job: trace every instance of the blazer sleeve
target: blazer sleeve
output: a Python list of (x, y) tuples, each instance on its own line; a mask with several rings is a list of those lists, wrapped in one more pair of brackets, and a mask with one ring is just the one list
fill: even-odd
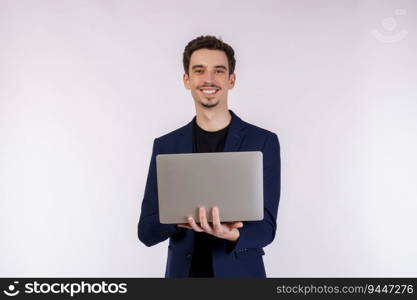
[(274, 240), (276, 232), (276, 223), (280, 194), (280, 171), (281, 167), (280, 158), (280, 147), (278, 138), (275, 133), (268, 134), (268, 136), (263, 148), (263, 165), (264, 209), (264, 219), (260, 221), (247, 221), (243, 222), (243, 227), (238, 229), (240, 234), (239, 239), (235, 242), (225, 241), (225, 250), (229, 254), (240, 249), (251, 248), (257, 248), (264, 247), (269, 244)]
[(148, 172), (144, 195), (141, 207), (141, 211), (138, 226), (138, 237), (140, 241), (149, 247), (159, 243), (165, 240), (176, 233), (183, 230), (175, 224), (161, 224), (159, 220), (159, 213), (158, 202), (157, 185), (156, 162), (156, 156), (158, 153), (158, 139), (154, 139), (151, 159)]

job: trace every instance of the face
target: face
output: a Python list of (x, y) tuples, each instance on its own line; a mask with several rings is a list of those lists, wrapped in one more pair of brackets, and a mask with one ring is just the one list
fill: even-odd
[(219, 50), (200, 49), (193, 52), (190, 59), (189, 74), (184, 74), (183, 78), (185, 87), (190, 90), (193, 97), (196, 103), (207, 108), (211, 108), (220, 105), (227, 105), (227, 99), (228, 91), (234, 87), (235, 79), (235, 73), (229, 75), (229, 71), (227, 55), (223, 51)]

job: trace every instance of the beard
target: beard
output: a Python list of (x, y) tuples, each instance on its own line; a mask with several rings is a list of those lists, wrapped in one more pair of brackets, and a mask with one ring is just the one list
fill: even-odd
[(211, 102), (207, 103), (203, 101), (198, 101), (203, 107), (207, 108), (211, 108), (215, 107), (219, 104), (220, 100), (219, 102), (218, 98), (216, 102)]
[(204, 106), (206, 108), (211, 108), (217, 106), (218, 103), (209, 104), (203, 103), (201, 103), (203, 107)]

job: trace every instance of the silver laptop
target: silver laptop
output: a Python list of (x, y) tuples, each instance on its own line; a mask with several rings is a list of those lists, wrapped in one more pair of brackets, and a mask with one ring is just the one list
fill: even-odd
[(158, 194), (160, 223), (169, 224), (187, 223), (187, 217), (192, 215), (199, 224), (198, 209), (199, 205), (206, 208), (208, 221), (212, 222), (211, 209), (214, 205), (219, 207), (220, 217), (220, 222), (239, 221), (255, 221), (263, 219), (263, 159), (261, 151), (249, 151), (245, 152), (225, 152), (203, 153), (171, 154), (160, 154), (156, 156)]

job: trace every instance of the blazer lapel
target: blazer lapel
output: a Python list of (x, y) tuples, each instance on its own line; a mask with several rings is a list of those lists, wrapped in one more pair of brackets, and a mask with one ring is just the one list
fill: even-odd
[(177, 153), (192, 153), (193, 151), (193, 144), (192, 146), (193, 140), (193, 125), (194, 119), (197, 117), (194, 117), (193, 120), (183, 127), (182, 128), (179, 133), (179, 141), (177, 151)]
[(232, 121), (228, 130), (228, 134), (227, 135), (223, 152), (234, 152), (238, 151), (243, 138), (244, 134), (243, 130), (245, 126), (245, 122), (244, 122), (231, 110), (229, 110), (232, 116)]

